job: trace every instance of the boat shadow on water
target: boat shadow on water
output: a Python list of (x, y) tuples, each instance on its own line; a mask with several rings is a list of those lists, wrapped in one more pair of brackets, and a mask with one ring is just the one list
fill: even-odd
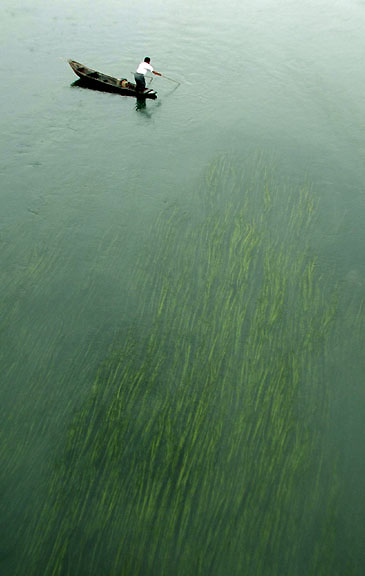
[[(69, 85), (73, 88), (81, 88), (95, 91), (105, 93), (117, 93), (121, 95), (119, 91), (116, 90), (111, 87), (105, 86), (101, 87), (94, 84), (81, 79), (75, 81)], [(146, 98), (140, 98), (136, 97), (136, 108), (135, 106), (136, 111), (143, 112), (147, 116), (151, 116), (151, 111), (147, 107), (146, 102)], [(154, 104), (159, 106), (160, 102)]]

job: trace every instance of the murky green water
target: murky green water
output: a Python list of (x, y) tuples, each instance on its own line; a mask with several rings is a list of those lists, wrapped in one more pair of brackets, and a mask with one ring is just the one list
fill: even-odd
[[(1, 9), (2, 85), (0, 100), (3, 121), (0, 140), (1, 296), (0, 304), (1, 440), (1, 574), (106, 575), (362, 574), (364, 570), (363, 422), (364, 418), (364, 171), (363, 73), (360, 64), (364, 46), (365, 5), (361, 2), (211, 2), (121, 4), (112, 0), (102, 3), (24, 2), (20, 5), (4, 1)], [(70, 57), (110, 74), (130, 77), (136, 63), (148, 53), (157, 69), (182, 82), (178, 88), (164, 79), (152, 80), (160, 98), (137, 109), (134, 99), (72, 87), (75, 77), (64, 58)]]

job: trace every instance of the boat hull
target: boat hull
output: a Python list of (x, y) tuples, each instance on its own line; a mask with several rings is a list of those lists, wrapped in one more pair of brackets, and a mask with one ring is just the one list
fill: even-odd
[(118, 93), (122, 95), (131, 96), (141, 99), (156, 99), (157, 95), (156, 91), (148, 89), (143, 92), (138, 91), (135, 84), (130, 82), (126, 79), (120, 79), (109, 76), (87, 67), (73, 60), (68, 60), (69, 64), (84, 86), (104, 91)]

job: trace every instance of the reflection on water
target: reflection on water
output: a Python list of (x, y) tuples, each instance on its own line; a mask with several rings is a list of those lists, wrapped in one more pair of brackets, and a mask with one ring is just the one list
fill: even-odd
[(150, 112), (149, 114), (147, 111), (146, 99), (142, 98), (137, 98), (136, 101), (136, 111), (142, 111), (148, 116), (150, 116)]

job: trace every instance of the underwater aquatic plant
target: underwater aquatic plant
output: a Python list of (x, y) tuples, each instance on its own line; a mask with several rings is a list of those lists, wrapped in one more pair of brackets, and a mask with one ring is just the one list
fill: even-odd
[(69, 430), (62, 460), (56, 465), (42, 512), (28, 535), (26, 553), (20, 563), (27, 562), (28, 574), (60, 575), (67, 574), (153, 575), (300, 574), (318, 573), (325, 560), (327, 569), (334, 557), (315, 545), (318, 539), (333, 551), (333, 536), (325, 536), (328, 519), (333, 512), (335, 484), (331, 485), (324, 440), (328, 411), (328, 383), (325, 360), (326, 348), (337, 306), (331, 284), (321, 277), (309, 240), (316, 209), (311, 189), (280, 187), (260, 156), (247, 167), (224, 155), (210, 165), (198, 194), (195, 215), (187, 218), (179, 209), (161, 214), (151, 233), (150, 251), (140, 257), (132, 285), (140, 293), (137, 323), (144, 327), (144, 336), (131, 329), (116, 343), (96, 374), (89, 399), (76, 415)]

